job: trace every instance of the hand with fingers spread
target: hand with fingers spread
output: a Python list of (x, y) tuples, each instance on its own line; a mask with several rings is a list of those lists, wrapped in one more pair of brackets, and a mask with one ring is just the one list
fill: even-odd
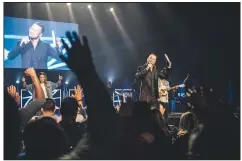
[(63, 76), (59, 75), (57, 84), (58, 84), (59, 87), (62, 83), (63, 77)]
[(80, 86), (81, 85), (76, 85), (78, 86), (74, 86), (74, 88), (75, 94), (73, 95), (72, 93), (72, 97), (73, 97), (78, 101), (82, 101), (82, 90)]
[(22, 78), (22, 82), (26, 82), (26, 80), (24, 76)]
[(78, 75), (85, 75), (91, 71), (94, 71), (95, 69), (92, 58), (91, 51), (89, 47), (87, 38), (84, 35), (82, 39), (84, 41), (82, 42), (81, 42), (76, 32), (72, 32), (72, 36), (70, 32), (67, 32), (66, 35), (71, 44), (71, 47), (69, 48), (64, 40), (62, 38), (62, 43), (67, 52), (67, 58), (62, 55), (60, 57), (68, 66), (73, 72), (78, 73)]
[(83, 106), (82, 97), (82, 89), (80, 85), (76, 85), (78, 86), (74, 86), (74, 89), (75, 93), (73, 94), (72, 95), (73, 98), (75, 98), (80, 106)]
[(16, 87), (12, 85), (7, 88), (8, 90), (9, 95), (13, 98), (17, 97), (16, 96)]
[(81, 93), (82, 93), (83, 90), (81, 86), (79, 85), (77, 85), (76, 90)]
[(16, 102), (19, 106), (20, 102), (20, 96), (18, 92), (17, 91), (15, 86), (12, 85), (7, 88), (7, 89), (10, 96), (15, 99)]
[[(67, 52), (67, 58), (61, 55), (60, 57), (76, 75), (79, 82), (85, 88), (84, 92), (86, 105), (89, 107), (87, 112), (89, 117), (88, 120), (89, 138), (91, 146), (95, 144), (95, 146), (106, 147), (103, 149), (107, 149), (114, 150), (106, 140), (112, 140), (115, 135), (117, 131), (116, 129), (117, 125), (116, 120), (117, 120), (117, 116), (108, 92), (105, 86), (99, 77), (96, 71), (92, 58), (91, 51), (88, 44), (87, 38), (83, 36), (83, 42), (80, 41), (76, 32), (73, 32), (71, 37), (70, 31), (66, 33), (67, 36), (72, 46), (69, 48), (62, 38), (63, 45)], [(78, 85), (75, 89), (75, 93), (74, 97), (77, 99), (81, 99), (82, 90)], [(80, 149), (81, 148), (78, 144), (74, 151), (76, 151), (77, 155), (81, 156)], [(107, 154), (102, 152), (102, 155), (106, 156), (110, 155), (110, 150)], [(88, 158), (95, 158), (95, 153)], [(99, 108), (101, 104), (103, 108)], [(100, 115), (101, 112), (105, 115)]]

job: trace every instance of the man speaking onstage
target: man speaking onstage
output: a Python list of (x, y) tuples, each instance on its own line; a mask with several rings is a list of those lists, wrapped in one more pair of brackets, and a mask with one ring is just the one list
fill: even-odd
[[(141, 82), (139, 98), (140, 101), (144, 101), (150, 104), (152, 110), (155, 109), (159, 110), (158, 99), (159, 99), (158, 90), (158, 81), (159, 77), (161, 79), (165, 76), (163, 75), (167, 76), (170, 75), (171, 71), (171, 64), (169, 60), (168, 66), (163, 68), (158, 74), (158, 72), (156, 68), (156, 64), (157, 56), (153, 53), (148, 56), (147, 61), (143, 66), (139, 66), (135, 75), (136, 79), (142, 80), (141, 81)], [(157, 120), (159, 123), (162, 129), (166, 132), (170, 131), (169, 130), (168, 124), (166, 122), (159, 112), (158, 113)]]

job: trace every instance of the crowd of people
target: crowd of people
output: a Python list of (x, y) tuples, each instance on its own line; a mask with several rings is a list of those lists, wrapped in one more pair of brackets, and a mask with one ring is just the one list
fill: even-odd
[[(113, 107), (113, 104), (108, 91), (96, 72), (87, 38), (83, 36), (82, 43), (76, 32), (66, 34), (71, 44), (69, 48), (63, 40), (63, 45), (67, 51), (68, 57), (60, 56), (76, 76), (82, 87), (79, 86), (75, 87), (75, 95), (62, 99), (60, 110), (61, 118), (54, 117), (55, 107), (55, 102), (50, 98), (46, 98), (46, 93), (42, 90), (41, 83), (33, 67), (28, 69), (24, 72), (31, 77), (33, 83), (35, 99), (24, 108), (19, 108), (20, 101), (20, 97), (13, 85), (6, 89), (4, 95), (4, 159), (90, 159), (94, 160), (105, 159), (177, 159), (240, 159), (240, 122), (227, 107), (225, 103), (219, 100), (214, 92), (205, 88), (190, 88), (187, 92), (187, 104), (191, 110), (183, 114), (180, 119), (178, 130), (172, 133), (167, 133), (158, 125), (154, 115), (160, 111), (151, 110), (150, 105), (146, 102), (139, 101), (135, 102), (130, 99), (123, 103), (117, 113)], [(86, 111), (82, 112), (82, 91), (85, 95), (85, 102), (88, 107)], [(85, 118), (78, 121), (77, 117), (81, 115)]]

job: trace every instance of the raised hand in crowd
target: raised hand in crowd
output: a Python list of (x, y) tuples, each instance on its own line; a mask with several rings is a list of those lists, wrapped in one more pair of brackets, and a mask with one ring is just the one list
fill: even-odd
[(13, 99), (14, 97), (14, 99), (19, 106), (21, 99), (19, 93), (17, 91), (15, 86), (12, 85), (8, 87), (7, 90), (9, 94)]
[(69, 67), (74, 73), (78, 73), (78, 75), (83, 75), (81, 76), (86, 77), (88, 73), (89, 74), (95, 70), (95, 69), (92, 58), (91, 51), (89, 47), (88, 41), (86, 37), (84, 35), (82, 39), (83, 41), (83, 43), (82, 44), (76, 32), (72, 32), (72, 36), (70, 32), (67, 32), (66, 35), (72, 46), (73, 47), (69, 48), (65, 41), (62, 38), (62, 43), (68, 54), (68, 58), (62, 55), (60, 55), (60, 57)]
[(63, 76), (59, 75), (58, 78), (58, 83), (57, 81), (58, 86), (60, 86), (62, 82), (63, 78)]
[(26, 82), (26, 81), (25, 77), (22, 77), (22, 82)]
[[(98, 76), (93, 63), (91, 51), (89, 47), (88, 41), (86, 37), (83, 37), (83, 44), (80, 40), (76, 32), (72, 32), (72, 37), (70, 32), (67, 32), (67, 37), (70, 42), (72, 47), (70, 49), (67, 45), (62, 39), (63, 46), (66, 48), (68, 57), (60, 56), (61, 58), (76, 75), (80, 83), (84, 87), (85, 100), (88, 107), (88, 126), (90, 142), (93, 152), (91, 156), (87, 157), (93, 159), (110, 158), (114, 153), (110, 151), (116, 148), (111, 148), (111, 144), (113, 141), (113, 139), (116, 135), (116, 114), (115, 110), (112, 105), (112, 101), (107, 90), (105, 86)], [(74, 151), (79, 154), (79, 158), (83, 158), (81, 156), (80, 147), (81, 145), (79, 144)], [(94, 147), (100, 147), (93, 151)]]
[(58, 80), (61, 81), (63, 80), (63, 76), (59, 75)]
[[(35, 99), (45, 99), (44, 93), (41, 87), (39, 79), (34, 68), (28, 68), (25, 72), (26, 75), (30, 77), (31, 77), (31, 79), (33, 83), (35, 90)], [(22, 79), (23, 86), (25, 89), (27, 85), (24, 76)]]
[(72, 98), (73, 96), (77, 101), (80, 106), (81, 104), (81, 107), (83, 107), (82, 96), (82, 91), (83, 93), (81, 86), (80, 85), (74, 86), (74, 92), (76, 93), (72, 94)]
[(25, 72), (26, 75), (32, 77), (33, 77), (37, 76), (35, 71), (33, 67), (32, 68), (28, 68)]

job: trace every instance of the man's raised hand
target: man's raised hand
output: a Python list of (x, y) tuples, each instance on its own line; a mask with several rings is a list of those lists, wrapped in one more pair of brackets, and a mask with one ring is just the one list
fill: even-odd
[(36, 72), (34, 68), (32, 67), (30, 68), (28, 68), (25, 72), (26, 75), (31, 77), (35, 77), (36, 76)]
[(72, 32), (72, 34), (69, 32), (67, 32), (66, 35), (68, 39), (71, 44), (71, 47), (68, 47), (68, 46), (64, 40), (62, 38), (62, 43), (67, 52), (67, 57), (60, 55), (60, 59), (61, 58), (63, 62), (65, 62), (72, 71), (79, 74), (80, 75), (88, 73), (91, 71), (95, 70), (94, 65), (92, 59), (91, 51), (89, 47), (87, 38), (84, 35), (82, 39), (84, 41), (82, 42), (81, 42), (76, 32)]

